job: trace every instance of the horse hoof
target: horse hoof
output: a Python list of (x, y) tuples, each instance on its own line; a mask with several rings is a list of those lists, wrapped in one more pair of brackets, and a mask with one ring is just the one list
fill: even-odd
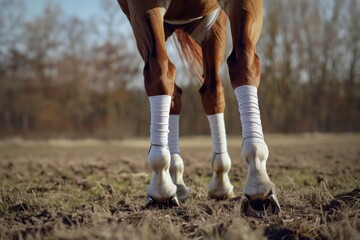
[(191, 191), (188, 187), (181, 185), (177, 185), (177, 190), (176, 195), (179, 201), (184, 202), (190, 197)]
[(176, 207), (180, 206), (180, 204), (178, 198), (175, 196), (174, 196), (169, 199), (165, 201), (161, 201), (161, 202), (155, 200), (155, 199), (148, 195), (146, 199), (145, 209), (146, 208), (161, 208), (159, 209), (168, 208)]
[(245, 195), (243, 196), (241, 204), (241, 213), (247, 216), (262, 218), (270, 215), (279, 214), (281, 210), (280, 205), (277, 198), (275, 193), (271, 192), (270, 192), (265, 199), (258, 198), (252, 199), (249, 196)]
[(235, 197), (235, 195), (233, 191), (230, 192), (224, 195), (218, 195), (210, 194), (209, 192), (208, 198), (211, 199), (217, 200), (220, 201), (230, 199)]

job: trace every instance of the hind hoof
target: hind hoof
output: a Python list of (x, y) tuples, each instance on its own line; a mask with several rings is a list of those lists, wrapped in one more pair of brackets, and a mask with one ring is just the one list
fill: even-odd
[(230, 192), (224, 195), (218, 195), (209, 193), (208, 196), (209, 199), (220, 200), (218, 201), (230, 199), (235, 197), (235, 195), (233, 191), (230, 191)]
[(258, 198), (252, 199), (249, 196), (245, 195), (243, 196), (241, 206), (241, 213), (247, 216), (262, 218), (270, 215), (279, 214), (281, 210), (280, 205), (277, 198), (275, 193), (271, 192), (270, 192), (265, 199)]
[(161, 208), (159, 209), (165, 208), (169, 208), (181, 206), (180, 205), (178, 198), (175, 196), (174, 196), (169, 199), (165, 201), (159, 202), (155, 200), (155, 199), (148, 195), (146, 199), (145, 209), (146, 208)]
[(183, 185), (177, 185), (177, 190), (176, 195), (179, 201), (184, 202), (190, 197), (191, 192), (190, 188), (187, 187)]

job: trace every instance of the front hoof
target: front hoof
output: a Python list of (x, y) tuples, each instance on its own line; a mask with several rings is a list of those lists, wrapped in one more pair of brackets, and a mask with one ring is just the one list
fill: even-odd
[(178, 198), (175, 196), (174, 196), (167, 200), (163, 201), (160, 202), (155, 200), (155, 199), (148, 195), (147, 196), (146, 201), (145, 208), (149, 209), (152, 208), (158, 208), (160, 209), (169, 208), (181, 206), (180, 205)]
[(247, 216), (262, 218), (270, 215), (279, 214), (281, 211), (280, 205), (276, 196), (275, 192), (270, 192), (267, 196), (266, 198), (255, 198), (251, 199), (251, 197), (246, 195), (243, 196), (241, 204), (241, 213)]

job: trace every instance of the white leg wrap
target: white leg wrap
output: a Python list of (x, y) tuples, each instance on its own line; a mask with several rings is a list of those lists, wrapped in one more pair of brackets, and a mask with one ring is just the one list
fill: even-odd
[(264, 143), (264, 137), (262, 129), (260, 114), (258, 103), (257, 89), (255, 86), (247, 85), (243, 85), (245, 86), (240, 86), (235, 89), (235, 93), (237, 100), (239, 108), (240, 116), (242, 127), (242, 135), (245, 142), (260, 142)]
[(151, 197), (160, 202), (169, 200), (176, 192), (176, 187), (173, 183), (170, 176), (169, 170), (171, 158), (170, 153), (168, 148), (169, 116), (171, 100), (171, 96), (160, 95), (162, 96), (155, 96), (149, 97), (151, 112), (151, 122), (150, 133), (151, 147), (148, 156), (148, 165), (152, 171), (152, 175), (151, 182), (147, 188), (147, 192)]
[(223, 112), (218, 114), (210, 115), (207, 116), (209, 123), (211, 131), (212, 142), (213, 146), (213, 151), (216, 153), (223, 153), (227, 152), (227, 146), (226, 133), (224, 120), (224, 116)]
[(179, 200), (184, 200), (188, 198), (190, 194), (190, 189), (186, 185), (183, 180), (184, 166), (183, 160), (180, 155), (179, 140), (179, 115), (170, 115), (169, 122), (169, 136), (168, 134), (169, 142), (169, 148), (171, 155), (170, 174), (173, 182), (177, 187), (177, 196)]
[(267, 194), (273, 186), (268, 176), (266, 169), (266, 163), (269, 153), (268, 148), (265, 142), (261, 123), (260, 112), (258, 104), (257, 89), (255, 86), (246, 85), (244, 86), (240, 86), (235, 89), (235, 93), (238, 103), (242, 128), (243, 141), (242, 150), (242, 158), (246, 161), (248, 168), (248, 175), (247, 182), (244, 189), (245, 194), (252, 196), (255, 195)]
[(163, 146), (168, 146), (169, 119), (169, 115), (171, 102), (171, 96), (163, 95), (158, 96), (153, 96), (149, 97), (151, 112), (150, 140), (152, 145)]
[(180, 153), (179, 142), (179, 115), (170, 115), (169, 120), (169, 128), (168, 141), (169, 149), (171, 153), (172, 154), (176, 153)]
[(224, 116), (223, 112), (218, 114), (210, 115), (207, 116), (209, 121), (211, 132), (213, 152), (212, 163), (213, 173), (211, 181), (209, 185), (209, 196), (213, 198), (226, 198), (233, 197), (233, 186), (230, 182), (228, 175), (231, 167), (231, 160), (227, 150), (226, 130), (225, 129)]

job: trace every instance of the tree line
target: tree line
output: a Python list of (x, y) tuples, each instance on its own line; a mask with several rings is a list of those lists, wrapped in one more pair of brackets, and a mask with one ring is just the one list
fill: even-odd
[[(135, 41), (128, 26), (122, 24), (127, 21), (114, 1), (98, 1), (102, 14), (98, 18), (84, 19), (66, 15), (59, 6), (49, 3), (42, 14), (31, 20), (25, 20), (22, 13), (26, 10), (21, 0), (3, 0), (0, 4), (0, 137), (18, 136), (31, 137), (83, 137), (120, 138), (149, 135), (149, 106), (147, 97), (143, 88), (142, 75), (143, 64), (137, 52)], [(262, 75), (259, 96), (264, 131), (285, 133), (304, 132), (351, 132), (360, 130), (360, 20), (360, 0), (354, 0), (303, 0), (299, 1), (281, 0), (266, 0), (264, 4), (264, 26), (257, 50), (261, 60)], [(199, 92), (199, 86), (187, 72), (170, 48), (171, 55), (177, 67), (177, 82), (183, 89), (183, 110), (180, 125), (182, 135), (209, 134), (207, 119), (202, 109)], [(236, 101), (229, 83), (228, 75), (224, 64), (222, 76), (226, 94), (226, 110), (225, 114), (228, 134), (239, 135), (241, 130)]]

